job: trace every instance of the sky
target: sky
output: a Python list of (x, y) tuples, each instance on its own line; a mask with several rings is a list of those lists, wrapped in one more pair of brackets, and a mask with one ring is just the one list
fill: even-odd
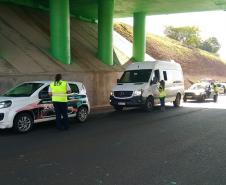
[[(187, 26), (195, 26), (199, 28), (201, 38), (204, 40), (210, 37), (216, 37), (221, 46), (221, 48), (218, 52), (219, 56), (224, 59), (226, 59), (226, 11), (210, 11), (206, 12), (186, 13), (161, 15), (149, 16), (146, 17), (146, 32), (148, 32), (156, 35), (165, 36), (164, 34), (164, 30), (166, 26), (172, 26), (176, 27)], [(130, 25), (133, 25), (133, 19), (131, 18), (123, 18), (119, 19), (116, 19), (115, 22), (124, 22)]]

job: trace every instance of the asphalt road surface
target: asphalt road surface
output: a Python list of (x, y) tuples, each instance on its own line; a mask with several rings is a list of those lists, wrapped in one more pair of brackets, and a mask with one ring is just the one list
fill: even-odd
[(31, 132), (27, 134), (18, 135), (8, 130), (0, 131), (0, 184), (3, 185), (226, 185), (226, 96), (221, 96), (218, 103), (209, 102), (203, 103), (192, 102), (184, 103), (181, 108), (175, 108), (171, 106), (167, 106), (165, 112), (161, 112), (159, 108), (155, 108), (154, 112), (148, 113), (138, 109), (132, 109), (121, 112), (115, 112), (111, 109), (105, 110), (103, 114), (99, 111), (91, 114), (89, 118), (85, 124), (76, 124), (72, 120), (70, 130), (66, 131), (59, 131), (55, 129), (54, 122), (40, 125)]

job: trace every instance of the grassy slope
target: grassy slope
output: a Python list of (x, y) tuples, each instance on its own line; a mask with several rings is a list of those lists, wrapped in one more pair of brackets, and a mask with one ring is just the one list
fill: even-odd
[[(209, 78), (217, 80), (226, 81), (226, 61), (224, 61), (218, 57), (202, 50), (191, 48), (189, 48), (174, 40), (170, 39), (166, 37), (162, 37), (150, 34), (147, 34), (146, 52), (153, 57), (158, 60), (171, 59), (181, 64), (184, 72), (186, 86), (190, 85), (189, 84), (204, 78)], [(122, 23), (118, 23), (114, 25), (114, 29), (118, 32), (128, 40), (132, 42), (133, 38), (132, 27)]]

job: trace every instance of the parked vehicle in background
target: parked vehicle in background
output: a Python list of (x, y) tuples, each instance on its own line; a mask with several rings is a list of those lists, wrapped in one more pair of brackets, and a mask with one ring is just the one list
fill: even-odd
[(180, 100), (184, 93), (184, 80), (181, 65), (173, 61), (148, 61), (146, 62), (137, 62), (129, 65), (126, 69), (121, 77), (113, 88), (110, 97), (110, 104), (117, 110), (123, 110), (124, 107), (142, 107), (148, 111), (152, 110), (153, 106), (160, 103), (159, 96), (158, 84), (161, 80), (165, 80), (165, 89), (166, 95), (165, 102), (172, 102), (176, 107), (180, 106)]
[(204, 102), (207, 99), (213, 99), (214, 101), (214, 96), (215, 94), (213, 88), (210, 83), (206, 82), (202, 82), (200, 83), (196, 83), (191, 86), (188, 90), (185, 90), (185, 93), (183, 99), (185, 103), (188, 100), (195, 100), (200, 102)]
[(225, 94), (226, 92), (226, 84), (222, 83), (216, 83), (218, 90), (220, 94)]
[[(14, 130), (21, 133), (30, 131), (33, 128), (34, 124), (51, 120), (55, 120), (55, 115), (54, 108), (48, 93), (48, 89), (51, 82), (49, 81), (34, 81), (23, 83), (10, 90), (1, 96), (0, 97), (0, 129), (10, 128), (14, 128)], [(87, 119), (90, 109), (88, 98), (86, 94), (86, 90), (83, 84), (79, 82), (68, 82), (72, 93), (68, 97), (68, 117), (75, 117), (79, 122), (83, 122)]]

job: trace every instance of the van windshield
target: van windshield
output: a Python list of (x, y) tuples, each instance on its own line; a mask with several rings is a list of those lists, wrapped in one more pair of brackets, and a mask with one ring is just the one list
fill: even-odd
[(42, 83), (24, 83), (10, 90), (4, 94), (3, 95), (3, 96), (10, 97), (28, 97), (30, 96), (38, 89), (43, 85), (45, 84)]
[(120, 80), (119, 79), (119, 83), (136, 83), (147, 82), (149, 81), (152, 70), (150, 69), (144, 69), (140, 70), (133, 70), (125, 71), (122, 76)]

